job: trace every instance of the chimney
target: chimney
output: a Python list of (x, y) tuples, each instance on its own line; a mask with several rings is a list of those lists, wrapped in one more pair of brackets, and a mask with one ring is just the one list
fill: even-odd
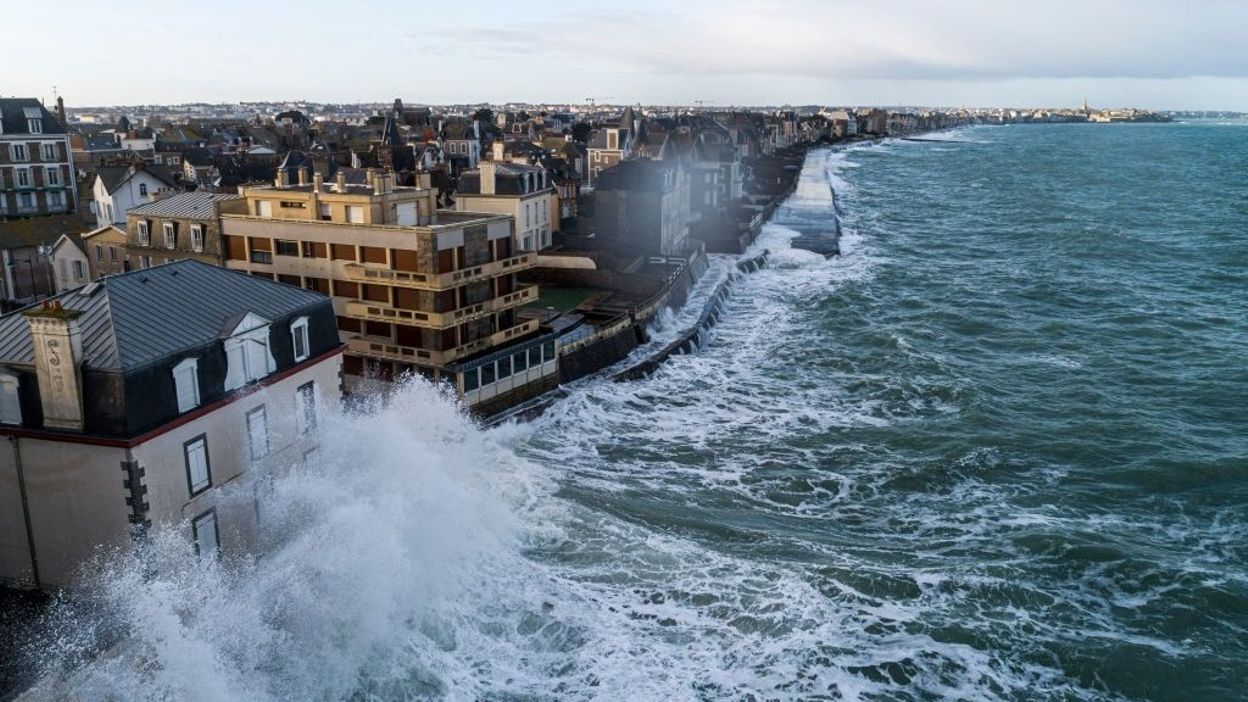
[(307, 179), (305, 167), (301, 166), (297, 168), (297, 181), (299, 186), (303, 186), (307, 184)]
[(378, 183), (378, 174), (376, 169), (370, 168), (366, 170), (366, 183), (369, 188), (372, 189), (374, 194), (380, 194), (380, 187)]
[(479, 173), (479, 190), (480, 194), (487, 195), (495, 194), (496, 164), (491, 161), (483, 161), (478, 165)]
[(345, 172), (341, 167), (337, 170), (336, 177), (336, 187), (338, 193), (346, 193), (346, 181)]
[(492, 159), (496, 161), (502, 161), (505, 157), (505, 143), (501, 139), (492, 143)]
[(323, 177), (321, 173), (315, 172), (313, 176), (313, 190), (318, 193), (322, 190), (323, 184)]
[(276, 175), (275, 186), (280, 188), (289, 186), (289, 173), (283, 168), (279, 168)]
[(59, 96), (57, 98), (57, 103), (56, 112), (58, 120), (63, 127), (67, 125), (67, 117), (65, 109), (63, 97)]
[(83, 354), (80, 325), (77, 320), (82, 312), (64, 309), (58, 301), (44, 303), (40, 309), (23, 313), (30, 328), (45, 428), (83, 431), (84, 427), (81, 368)]

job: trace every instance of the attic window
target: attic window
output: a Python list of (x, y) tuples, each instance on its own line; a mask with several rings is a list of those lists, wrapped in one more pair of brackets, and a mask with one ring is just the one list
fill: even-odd
[(200, 402), (199, 384), (197, 368), (197, 358), (188, 358), (177, 364), (173, 369), (179, 414), (184, 413), (198, 406)]
[(34, 134), (39, 134), (43, 133), (43, 128), (42, 119), (27, 119), (28, 125), (29, 133)]
[(6, 372), (0, 372), (0, 424), (20, 425), (22, 421), (21, 411), (18, 391), (19, 383), (17, 376)]
[(276, 363), (270, 350), (269, 339), (270, 322), (253, 313), (249, 313), (236, 325), (231, 334), (223, 343), (227, 360), (227, 373), (223, 389), (228, 392), (265, 377), (276, 370)]

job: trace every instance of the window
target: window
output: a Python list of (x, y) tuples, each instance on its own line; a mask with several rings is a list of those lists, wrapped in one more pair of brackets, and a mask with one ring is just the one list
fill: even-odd
[(191, 249), (195, 252), (203, 252), (204, 248), (203, 235), (203, 226), (198, 224), (193, 224), (190, 229), (191, 237)]
[(518, 373), (527, 369), (527, 353), (521, 352), (513, 356), (513, 367), (516, 373)]
[(109, 256), (110, 262), (115, 263), (117, 262), (117, 251), (116, 247), (110, 246), (109, 249)]
[(48, 185), (60, 185), (60, 169), (55, 167), (45, 168), (45, 183)]
[(104, 257), (103, 254), (103, 246), (96, 244), (94, 247), (96, 256), (95, 257), (97, 262), (102, 262)]
[(151, 268), (151, 260), (150, 256), (144, 255), (140, 257), (140, 268), (142, 269)]
[(16, 180), (17, 187), (31, 187), (31, 175), (29, 169), (23, 168), (21, 169), (15, 169), (14, 173)]
[(43, 133), (43, 126), (41, 118), (32, 118), (27, 120), (28, 122), (28, 129), (31, 134), (39, 134)]
[(267, 428), (267, 415), (265, 407), (262, 405), (246, 413), (247, 434), (249, 442), (250, 456), (252, 460), (258, 460), (269, 454), (269, 444)]
[(48, 202), (50, 207), (55, 208), (61, 208), (64, 204), (63, 194), (58, 191), (48, 192)]
[(277, 368), (269, 347), (269, 322), (250, 312), (237, 326), (232, 336), (223, 342), (227, 360), (227, 374), (224, 383), (224, 388), (227, 392), (254, 381), (264, 378)]
[(219, 558), (219, 537), (215, 509), (211, 509), (192, 520), (192, 527), (196, 555), (202, 558)]
[(297, 387), (295, 400), (296, 408), (296, 420), (298, 432), (303, 435), (316, 428), (317, 424), (317, 412), (315, 386), (314, 382), (309, 382)]
[(478, 369), (471, 369), (473, 370), (466, 371), (463, 376), (463, 383), (464, 391), (467, 392), (476, 390), (479, 386), (479, 373)]
[(83, 281), (86, 277), (84, 261), (76, 260), (73, 263), (73, 272), (75, 281)]
[(550, 341), (543, 344), (543, 350), (544, 362), (549, 362), (555, 360), (555, 341)]
[(34, 204), (32, 194), (28, 192), (19, 193), (19, 209), (24, 209), (26, 210), (34, 208)]
[(299, 246), (298, 242), (285, 240), (276, 240), (276, 254), (279, 255), (297, 257), (299, 256)]
[(359, 206), (346, 206), (347, 221), (351, 223), (364, 223), (363, 207)]
[(318, 206), (320, 220), (325, 221), (332, 221), (332, 212), (331, 205), (322, 203)]
[(140, 246), (150, 246), (150, 236), (148, 223), (144, 221), (137, 222), (137, 241)]
[(53, 161), (57, 160), (56, 148), (55, 144), (43, 144), (43, 157), (45, 161)]
[(309, 348), (308, 327), (308, 317), (300, 317), (291, 323), (292, 345), (295, 361), (299, 362), (308, 358), (310, 354)]
[(19, 393), (19, 381), (17, 376), (6, 372), (0, 372), (0, 423), (15, 425), (20, 425), (22, 421)]
[(163, 226), (164, 244), (166, 249), (172, 249), (176, 248), (177, 239), (176, 230), (176, 225), (171, 222), (164, 222)]
[(511, 376), (512, 374), (511, 357), (506, 357), (497, 361), (498, 369), (498, 377), (500, 380)]
[(485, 386), (495, 382), (495, 363), (488, 363), (480, 367), (481, 373), (481, 385)]
[(199, 405), (200, 401), (197, 368), (197, 358), (188, 358), (177, 364), (173, 369), (173, 373), (179, 413), (184, 413)]
[(540, 346), (536, 346), (528, 349), (528, 357), (529, 365), (534, 367), (542, 365), (541, 350)]
[(206, 435), (201, 435), (189, 441), (184, 444), (184, 451), (189, 493), (193, 497), (203, 492), (212, 486), (206, 440)]
[(15, 143), (10, 145), (10, 153), (12, 161), (28, 161), (28, 154), (26, 144), (19, 144)]

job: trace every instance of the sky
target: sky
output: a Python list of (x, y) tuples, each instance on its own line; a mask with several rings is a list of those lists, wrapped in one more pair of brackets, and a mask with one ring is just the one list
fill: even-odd
[(57, 31), (6, 32), (0, 94), (52, 98), (55, 90), (71, 106), (272, 100), (386, 102), (397, 96), (412, 104), (531, 102), (641, 104), (768, 105), (780, 104), (1075, 107), (1086, 97), (1094, 107), (1248, 110), (1248, 0), (854, 0), (671, 0), (502, 2), (430, 3), (423, 0), (219, 0), (107, 3), (96, 0), (56, 0), (50, 4), (0, 0), (0, 16), (9, 27), (39, 27), (58, 21)]

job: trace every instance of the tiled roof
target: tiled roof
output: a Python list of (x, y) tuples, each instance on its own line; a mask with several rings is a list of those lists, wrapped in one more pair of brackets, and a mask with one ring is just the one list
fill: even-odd
[[(279, 320), (302, 310), (309, 310), (327, 302), (326, 297), (314, 292), (187, 259), (151, 268), (108, 277), (56, 296), (64, 308), (79, 311), (85, 365), (94, 369), (127, 371), (197, 348), (219, 338), (227, 320), (249, 311), (270, 320)], [(27, 322), (19, 311), (0, 316), (0, 363), (34, 365), (33, 349)]]
[(2, 131), (4, 135), (23, 134), (30, 134), (26, 110), (37, 110), (42, 123), (42, 135), (63, 135), (67, 132), (54, 115), (50, 112), (35, 98), (0, 98), (0, 120), (2, 120)]

